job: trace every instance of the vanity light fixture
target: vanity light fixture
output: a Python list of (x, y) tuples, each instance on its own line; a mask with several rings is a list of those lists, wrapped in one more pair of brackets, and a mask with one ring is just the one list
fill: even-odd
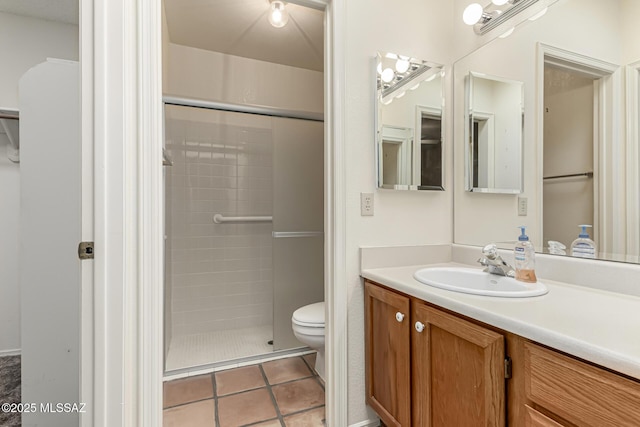
[(536, 14), (529, 18), (529, 21), (534, 21), (545, 15), (548, 9), (548, 7), (545, 7), (545, 8)]
[(506, 31), (499, 36), (499, 38), (505, 38), (509, 36), (514, 32), (515, 28), (516, 27), (512, 27)]
[[(477, 3), (473, 3), (467, 6), (463, 13), (463, 20), (466, 24), (474, 27), (474, 31), (479, 35), (483, 35), (499, 26), (502, 23), (508, 20), (527, 8), (538, 2), (540, 0), (493, 0), (490, 4), (484, 7)], [(531, 18), (536, 19), (545, 13), (542, 11)]]
[(409, 68), (410, 64), (408, 58), (401, 57), (400, 56), (396, 62), (396, 63), (395, 67), (397, 72), (400, 73), (405, 73)]
[(285, 8), (285, 2), (278, 0), (273, 0), (270, 5), (270, 9), (268, 17), (270, 24), (276, 28), (282, 28), (288, 23), (289, 17), (288, 11)]

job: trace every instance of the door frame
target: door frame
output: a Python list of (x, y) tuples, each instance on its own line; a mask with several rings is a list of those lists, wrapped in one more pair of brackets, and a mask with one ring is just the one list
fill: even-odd
[[(81, 46), (83, 141), (93, 140), (94, 188), (94, 238), (95, 242), (94, 283), (92, 294), (83, 297), (83, 315), (93, 320), (83, 325), (82, 399), (87, 399), (89, 410), (82, 423), (98, 427), (125, 426), (156, 426), (162, 424), (163, 308), (162, 169), (162, 93), (161, 0), (81, 0)], [(325, 197), (326, 419), (329, 426), (347, 426), (347, 328), (346, 237), (345, 99), (345, 45), (346, 0), (294, 0), (296, 4), (325, 10)]]
[[(594, 176), (594, 225), (598, 225), (592, 237), (598, 243), (598, 251), (621, 253), (614, 248), (624, 244), (624, 235), (620, 229), (627, 224), (623, 221), (611, 221), (616, 212), (626, 212), (626, 197), (625, 193), (626, 169), (611, 159), (620, 159), (625, 149), (623, 138), (619, 131), (622, 127), (621, 101), (622, 71), (618, 65), (542, 43), (537, 43), (536, 110), (536, 130), (537, 168), (536, 183), (543, 183), (544, 113), (544, 66), (549, 64), (559, 68), (580, 73), (594, 79)], [(543, 184), (536, 187), (538, 229), (543, 236)], [(610, 207), (599, 207), (605, 205)]]

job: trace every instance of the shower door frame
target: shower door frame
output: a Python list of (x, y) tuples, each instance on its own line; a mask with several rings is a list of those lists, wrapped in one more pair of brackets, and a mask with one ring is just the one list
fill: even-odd
[[(82, 397), (90, 400), (91, 412), (82, 418), (81, 424), (99, 427), (162, 425), (163, 312), (163, 267), (162, 210), (163, 206), (162, 177), (162, 55), (161, 0), (80, 0), (81, 63), (83, 79), (83, 117), (88, 120), (94, 147), (95, 179), (94, 217), (96, 252), (93, 293), (83, 300), (83, 314), (94, 317), (87, 332), (83, 332), (82, 365)], [(326, 424), (334, 427), (347, 425), (347, 323), (346, 242), (345, 88), (346, 48), (340, 42), (346, 35), (346, 0), (292, 0), (293, 3), (325, 11), (325, 271), (326, 333)]]

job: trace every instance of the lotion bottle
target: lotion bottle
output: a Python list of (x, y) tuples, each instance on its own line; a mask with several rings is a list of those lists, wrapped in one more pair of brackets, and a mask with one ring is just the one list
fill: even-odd
[(589, 235), (586, 230), (589, 227), (593, 227), (590, 225), (578, 225), (582, 229), (577, 239), (572, 242), (571, 247), (571, 255), (575, 257), (587, 258), (594, 259), (596, 254), (596, 246), (594, 241), (590, 239)]
[(526, 226), (520, 226), (521, 234), (519, 237), (514, 249), (515, 269), (515, 278), (520, 281), (530, 283), (538, 282), (535, 273), (535, 249), (525, 232)]

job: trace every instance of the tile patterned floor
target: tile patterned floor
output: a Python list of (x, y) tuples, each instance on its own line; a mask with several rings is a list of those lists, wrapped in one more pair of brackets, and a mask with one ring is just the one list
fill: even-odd
[(325, 425), (324, 385), (313, 369), (315, 361), (315, 354), (271, 361), (249, 366), (166, 382), (164, 386), (164, 427), (312, 427)]

